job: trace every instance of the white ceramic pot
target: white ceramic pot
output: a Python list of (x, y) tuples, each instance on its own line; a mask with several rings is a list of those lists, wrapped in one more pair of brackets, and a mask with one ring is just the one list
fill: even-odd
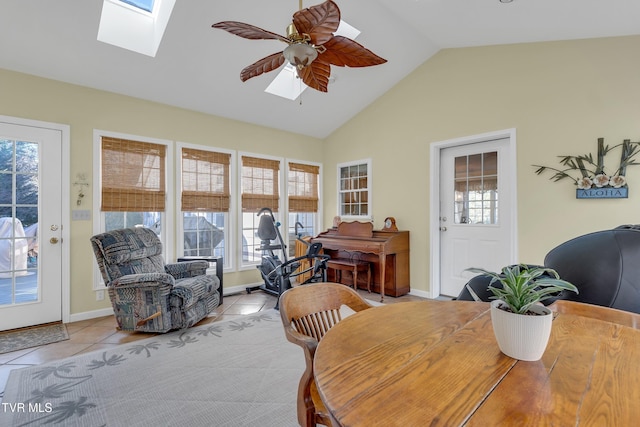
[(494, 333), (500, 349), (506, 356), (525, 361), (536, 361), (541, 358), (547, 346), (551, 331), (553, 317), (550, 309), (541, 305), (532, 306), (531, 310), (541, 315), (523, 315), (505, 311), (496, 307), (503, 302), (495, 299), (491, 304), (491, 316)]

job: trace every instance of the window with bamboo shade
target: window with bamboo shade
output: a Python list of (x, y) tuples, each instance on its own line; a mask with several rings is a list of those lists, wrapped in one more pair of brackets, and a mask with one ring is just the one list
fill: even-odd
[(216, 212), (229, 212), (230, 205), (229, 176), (230, 154), (182, 147), (182, 179), (181, 210), (187, 212), (197, 211)]
[(273, 212), (277, 212), (279, 207), (279, 195), (278, 178), (280, 165), (280, 161), (270, 159), (242, 156), (242, 176), (241, 180), (242, 192), (242, 208), (243, 212), (256, 212), (262, 208), (270, 208)]
[(101, 181), (102, 191), (101, 210), (113, 212), (161, 212), (165, 210), (166, 145), (103, 136), (101, 152)]
[[(290, 256), (297, 256), (297, 253), (303, 248), (299, 247), (302, 243), (297, 240), (298, 235), (307, 238), (317, 235), (318, 219), (319, 191), (319, 182), (320, 166), (317, 165), (289, 162), (288, 167), (287, 179), (289, 240), (288, 245)], [(305, 249), (308, 247), (303, 245)]]
[(204, 150), (187, 147), (181, 147), (181, 206), (183, 226), (183, 256), (222, 256), (226, 267), (230, 265), (227, 242), (229, 230), (227, 226), (229, 218), (230, 204), (230, 174), (231, 154), (208, 150)]
[(260, 246), (260, 240), (257, 235), (259, 219), (256, 215), (261, 208), (270, 208), (275, 214), (279, 209), (279, 183), (280, 161), (243, 155), (241, 159), (241, 180), (240, 185), (241, 191), (242, 227), (242, 266), (258, 264), (261, 260), (261, 252), (257, 250)]
[(319, 166), (304, 164), (290, 162), (288, 176), (288, 193), (289, 211), (294, 212), (318, 212), (318, 188)]

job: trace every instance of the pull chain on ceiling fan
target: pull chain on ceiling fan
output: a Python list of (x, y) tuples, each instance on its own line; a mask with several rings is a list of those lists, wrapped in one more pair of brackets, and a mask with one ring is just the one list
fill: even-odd
[(294, 12), (292, 22), (287, 28), (287, 36), (285, 37), (249, 24), (235, 21), (225, 21), (214, 24), (213, 28), (221, 29), (238, 36), (252, 40), (280, 40), (288, 45), (282, 52), (278, 52), (261, 59), (243, 69), (239, 77), (244, 81), (281, 67), (286, 61), (294, 66), (298, 75), (307, 86), (322, 92), (327, 92), (331, 70), (330, 66), (366, 67), (384, 63), (387, 61), (353, 40), (343, 36), (334, 35), (340, 23), (340, 11), (335, 2), (329, 0), (324, 3), (302, 10), (302, 0), (299, 0), (300, 11)]

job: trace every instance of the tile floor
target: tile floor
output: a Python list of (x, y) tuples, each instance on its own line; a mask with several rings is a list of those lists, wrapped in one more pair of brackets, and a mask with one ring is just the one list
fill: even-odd
[[(110, 348), (126, 343), (150, 337), (154, 334), (124, 332), (116, 330), (116, 323), (113, 315), (66, 324), (70, 336), (69, 340), (4, 354), (0, 354), (0, 401), (11, 370), (50, 362), (83, 353)], [(275, 305), (276, 298), (262, 291), (255, 291), (250, 294), (243, 293), (225, 296), (222, 305), (208, 317), (202, 320), (198, 325), (204, 324), (220, 320), (231, 320), (235, 318), (265, 310), (272, 309)], [(424, 299), (416, 296), (407, 295), (397, 298), (385, 297), (385, 304)], [(377, 301), (378, 294), (369, 294), (366, 290), (358, 290), (362, 297)]]

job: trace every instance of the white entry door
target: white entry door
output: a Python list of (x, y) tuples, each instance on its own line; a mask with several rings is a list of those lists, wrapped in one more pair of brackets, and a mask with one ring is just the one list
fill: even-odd
[(495, 271), (510, 263), (512, 259), (511, 190), (512, 179), (509, 175), (510, 147), (508, 138), (499, 139), (444, 148), (440, 152), (440, 294), (456, 297), (473, 274), (463, 270), (470, 267), (479, 267)]
[(0, 119), (0, 331), (62, 320), (62, 171), (62, 132), (58, 130), (13, 123)]

